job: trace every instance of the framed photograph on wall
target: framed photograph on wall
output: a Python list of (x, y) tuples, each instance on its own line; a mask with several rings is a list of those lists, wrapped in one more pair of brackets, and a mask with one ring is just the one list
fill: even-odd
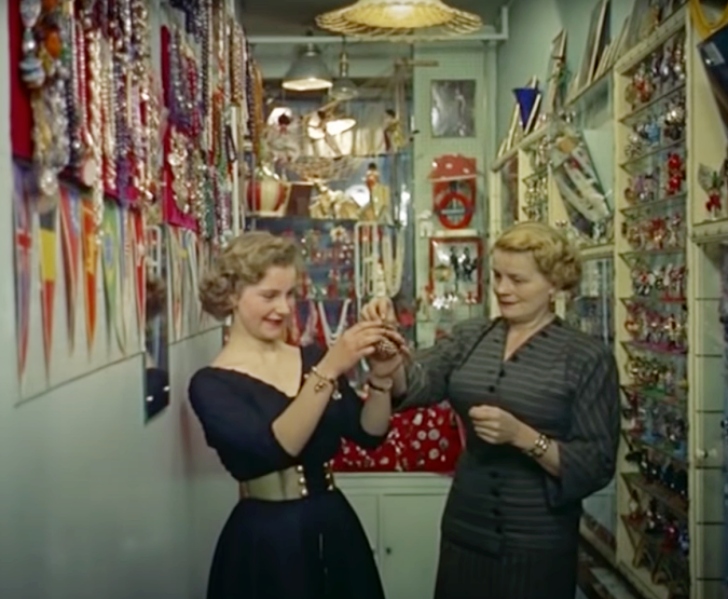
[(483, 247), (481, 238), (476, 236), (443, 236), (430, 238), (429, 258), (430, 274), (430, 288), (435, 298), (448, 298), (457, 297), (460, 301), (471, 304), (480, 303), (482, 299)]
[(430, 115), (432, 136), (436, 138), (474, 138), (476, 133), (475, 122), (475, 107), (476, 85), (475, 80), (433, 80), (431, 84), (431, 108)]

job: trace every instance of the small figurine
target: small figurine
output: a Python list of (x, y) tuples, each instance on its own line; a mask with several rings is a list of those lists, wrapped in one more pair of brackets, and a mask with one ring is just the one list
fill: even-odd
[(385, 122), (384, 131), (385, 151), (388, 152), (397, 152), (403, 148), (406, 144), (400, 121), (395, 111), (391, 109), (387, 109), (385, 112)]

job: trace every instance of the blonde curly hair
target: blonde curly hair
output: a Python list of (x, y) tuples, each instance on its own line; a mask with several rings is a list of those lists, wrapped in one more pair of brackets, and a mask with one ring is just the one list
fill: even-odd
[(264, 231), (254, 231), (244, 233), (233, 240), (221, 251), (199, 285), (199, 297), (203, 310), (218, 320), (224, 320), (232, 314), (235, 301), (245, 287), (259, 283), (271, 267), (301, 267), (301, 257), (299, 248), (290, 240)]
[(582, 274), (582, 267), (581, 260), (578, 250), (561, 231), (543, 223), (529, 221), (516, 224), (502, 233), (494, 243), (493, 249), (509, 252), (530, 252), (533, 256), (538, 269), (555, 288), (564, 291), (574, 291), (580, 283)]

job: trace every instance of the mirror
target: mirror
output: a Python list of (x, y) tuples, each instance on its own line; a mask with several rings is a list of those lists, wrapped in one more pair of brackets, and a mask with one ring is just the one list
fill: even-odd
[(145, 382), (144, 412), (147, 423), (169, 406), (170, 395), (168, 353), (169, 328), (168, 257), (168, 232), (162, 224), (149, 222), (144, 227), (146, 250), (144, 270), (145, 280), (145, 295), (144, 299), (145, 311)]

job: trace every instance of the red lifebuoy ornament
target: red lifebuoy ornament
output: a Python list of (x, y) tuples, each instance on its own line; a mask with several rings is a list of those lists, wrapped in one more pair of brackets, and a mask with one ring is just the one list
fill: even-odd
[(475, 210), (474, 202), (472, 198), (456, 190), (451, 189), (444, 192), (437, 197), (435, 202), (434, 211), (438, 219), (442, 226), (448, 229), (463, 229), (468, 227), (472, 221)]

